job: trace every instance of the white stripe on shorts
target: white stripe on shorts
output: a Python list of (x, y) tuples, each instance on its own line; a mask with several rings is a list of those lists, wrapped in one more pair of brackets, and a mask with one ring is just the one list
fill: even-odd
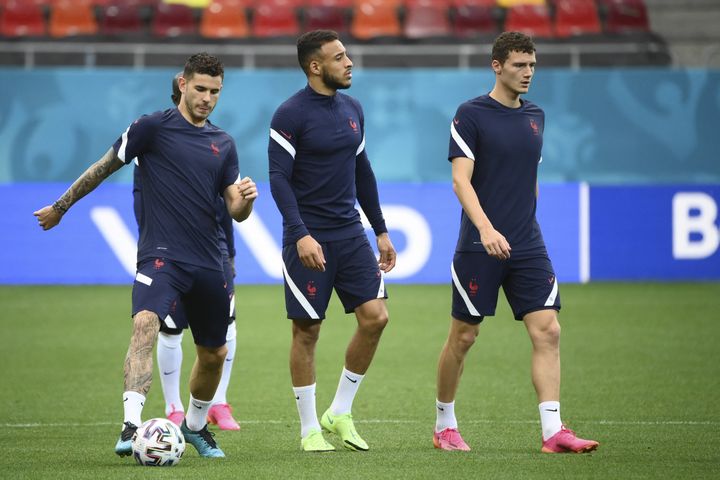
[(454, 264), (455, 263), (451, 262), (451, 271), (453, 282), (460, 295), (465, 303), (466, 306), (471, 315), (476, 316), (481, 316), (470, 300), (459, 279), (454, 268)]
[(380, 271), (380, 284), (377, 296), (376, 298), (384, 298), (385, 296), (384, 274), (384, 272)]
[(558, 292), (558, 285), (557, 278), (555, 278), (553, 287), (551, 292), (549, 296), (546, 301), (544, 306), (553, 306)]
[(150, 287), (153, 281), (152, 278), (149, 277), (139, 272), (137, 272), (136, 277), (136, 281), (137, 281), (144, 284)]
[(283, 260), (282, 265), (284, 277), (291, 291), (296, 299), (312, 319), (319, 319), (319, 316), (314, 309), (295, 284), (290, 277), (284, 261)]
[(167, 328), (176, 329), (178, 328), (171, 316), (172, 315), (167, 315), (164, 321), (165, 324)]

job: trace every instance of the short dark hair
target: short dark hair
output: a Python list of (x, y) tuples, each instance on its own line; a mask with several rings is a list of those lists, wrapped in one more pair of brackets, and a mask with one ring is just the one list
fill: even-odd
[(216, 57), (205, 52), (192, 55), (188, 58), (185, 64), (182, 77), (183, 76), (187, 82), (196, 74), (205, 74), (214, 77), (221, 76), (219, 77), (224, 78), (224, 67), (221, 61)]
[(531, 54), (537, 50), (531, 37), (519, 32), (512, 31), (510, 32), (503, 32), (494, 41), (492, 50), (491, 59), (496, 60), (502, 64), (509, 58), (511, 52), (514, 51)]
[(338, 33), (331, 30), (313, 30), (300, 36), (297, 41), (297, 48), (298, 62), (305, 73), (309, 74), (309, 65), (314, 56), (316, 56), (324, 44), (340, 39)]
[(172, 78), (171, 89), (172, 87), (171, 100), (176, 107), (179, 103), (181, 98), (181, 92), (179, 88), (179, 79), (183, 74), (183, 72), (179, 72)]

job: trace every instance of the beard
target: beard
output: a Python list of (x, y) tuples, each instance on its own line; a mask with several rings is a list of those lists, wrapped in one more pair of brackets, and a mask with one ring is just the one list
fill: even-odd
[(350, 88), (351, 84), (351, 79), (340, 79), (332, 76), (324, 70), (322, 73), (322, 80), (325, 86), (332, 89), (337, 90), (346, 89)]

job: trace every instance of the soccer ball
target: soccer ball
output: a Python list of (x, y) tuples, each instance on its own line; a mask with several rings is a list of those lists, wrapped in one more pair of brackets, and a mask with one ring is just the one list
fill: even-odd
[(169, 420), (164, 418), (153, 418), (143, 423), (137, 430), (133, 436), (132, 441), (133, 456), (140, 465), (147, 466), (172, 466), (177, 464), (184, 453), (186, 443), (180, 428)]

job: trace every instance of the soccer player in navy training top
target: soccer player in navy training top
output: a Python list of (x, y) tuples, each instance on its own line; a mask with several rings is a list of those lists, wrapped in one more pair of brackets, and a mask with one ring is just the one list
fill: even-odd
[(178, 108), (143, 116), (133, 122), (104, 156), (84, 172), (56, 202), (35, 212), (41, 227), (47, 230), (57, 225), (68, 209), (126, 163), (138, 158), (143, 190), (137, 271), (132, 294), (133, 331), (124, 366), (124, 425), (114, 450), (119, 456), (130, 455), (132, 434), (141, 423), (141, 413), (152, 378), (152, 351), (162, 320), (167, 317), (173, 302), (182, 297), (198, 355), (190, 379), (190, 408), (181, 429), (186, 439), (204, 457), (224, 457), (223, 453), (208, 430), (206, 417), (222, 373), (228, 322), (229, 299), (226, 293), (215, 213), (217, 195), (223, 195), (229, 214), (239, 222), (250, 216), (258, 190), (250, 178), (239, 179), (237, 154), (233, 138), (207, 121), (219, 98), (224, 76), (223, 64), (214, 56), (203, 53), (188, 57), (179, 85), (184, 96)]
[(433, 439), (435, 447), (445, 450), (471, 450), (459, 434), (454, 409), (454, 401), (467, 353), (475, 341), (484, 316), (494, 316), (500, 285), (504, 291), (516, 319), (524, 322), (532, 344), (532, 380), (538, 397), (542, 431), (542, 451), (547, 453), (586, 452), (597, 448), (598, 442), (578, 438), (563, 426), (560, 415), (560, 361), (559, 350), (560, 328), (557, 317), (560, 306), (557, 280), (536, 219), (537, 171), (541, 158), (544, 112), (536, 105), (519, 97), (529, 89), (536, 65), (535, 47), (530, 37), (517, 32), (504, 32), (493, 44), (491, 65), (495, 75), (495, 85), (490, 93), (465, 102), (459, 107), (450, 127), (449, 159), (452, 163), (453, 188), (462, 207), (460, 232), (451, 268), (453, 296), (451, 324), (448, 337), (440, 355), (437, 380), (437, 418)]
[[(222, 376), (208, 413), (208, 420), (223, 430), (239, 430), (240, 426), (232, 415), (232, 409), (226, 397), (235, 356), (237, 331), (235, 322), (234, 261), (235, 254), (233, 225), (222, 196), (216, 198), (216, 216), (219, 224), (218, 239), (223, 261), (223, 268), (230, 305), (226, 338), (227, 353), (223, 366)], [(185, 418), (185, 410), (180, 395), (180, 382), (183, 353), (182, 347), (183, 329), (177, 327), (176, 321), (186, 326), (187, 322), (182, 302), (178, 299), (171, 308), (171, 313), (161, 324), (156, 354), (161, 385), (165, 402), (165, 413), (168, 419), (180, 426)], [(134, 172), (133, 184), (134, 206), (135, 215), (139, 226), (142, 213), (142, 181), (140, 177), (140, 169), (136, 168)], [(181, 71), (173, 77), (171, 85), (172, 89), (171, 101), (177, 107), (183, 97), (177, 82), (184, 72)]]
[[(269, 146), (269, 167), (271, 191), (283, 219), (283, 267), (287, 316), (293, 321), (290, 360), (291, 379), (301, 422), (301, 448), (306, 451), (329, 451), (335, 448), (323, 438), (320, 426), (340, 437), (345, 448), (358, 451), (368, 450), (368, 445), (358, 434), (352, 421), (351, 408), (357, 390), (370, 364), (388, 319), (383, 274), (395, 266), (396, 253), (388, 235), (379, 202), (376, 181), (365, 150), (365, 135), (363, 111), (358, 101), (337, 91), (351, 87), (352, 64), (335, 31), (319, 30), (303, 34), (297, 41), (298, 60), (308, 79), (307, 86), (292, 96), (277, 109), (271, 123)], [(333, 287), (337, 293), (347, 313), (355, 312), (357, 329), (346, 350), (345, 364), (333, 402), (318, 422), (315, 404), (315, 382), (314, 353), (321, 326)], [(377, 237), (379, 261), (375, 258), (355, 207), (356, 199), (367, 216)]]

